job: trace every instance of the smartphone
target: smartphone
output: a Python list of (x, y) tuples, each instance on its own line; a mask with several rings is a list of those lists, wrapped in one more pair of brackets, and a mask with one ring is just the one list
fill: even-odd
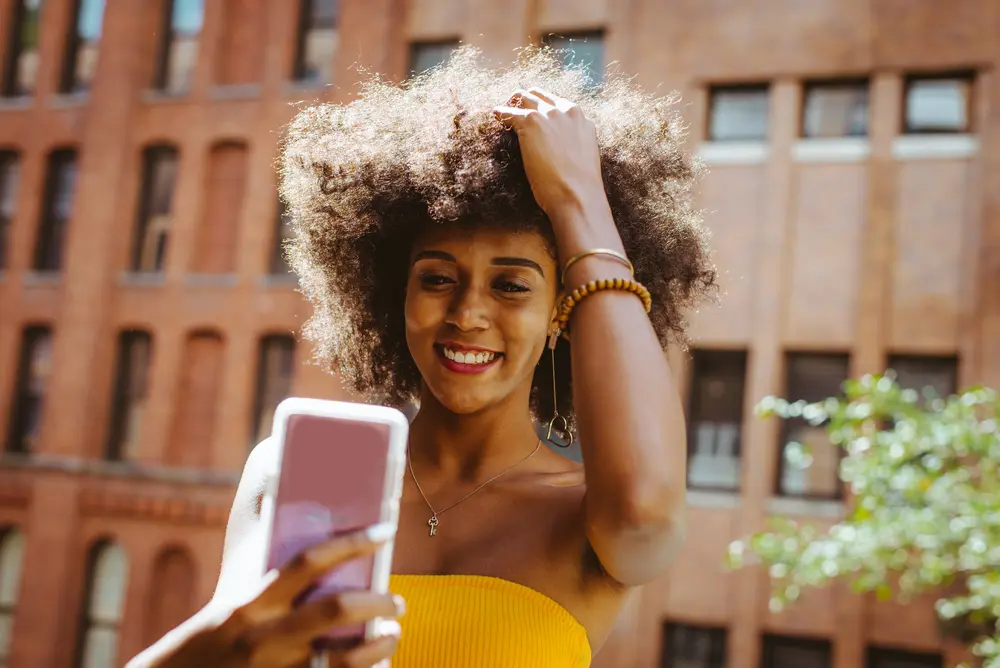
[[(303, 550), (337, 535), (352, 533), (378, 523), (398, 524), (399, 505), (405, 468), (408, 421), (401, 412), (391, 408), (344, 402), (290, 397), (279, 404), (275, 413), (272, 436), (278, 444), (279, 467), (262, 499), (261, 518), (267, 525), (268, 542), (265, 572), (279, 568)], [(371, 556), (340, 565), (300, 597), (299, 604), (346, 590), (368, 590), (383, 594), (387, 591), (393, 551), (391, 540)], [(337, 628), (314, 640), (314, 650), (318, 653), (333, 649), (347, 649), (378, 637), (378, 620), (352, 628)]]

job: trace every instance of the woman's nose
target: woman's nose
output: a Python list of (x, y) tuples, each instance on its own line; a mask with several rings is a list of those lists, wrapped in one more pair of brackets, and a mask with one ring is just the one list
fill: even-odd
[(486, 329), (489, 325), (489, 319), (487, 299), (475, 289), (470, 288), (457, 291), (451, 305), (448, 322), (461, 331), (472, 331)]

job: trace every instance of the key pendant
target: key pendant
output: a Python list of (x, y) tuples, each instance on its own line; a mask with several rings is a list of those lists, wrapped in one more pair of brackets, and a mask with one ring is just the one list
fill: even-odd
[(432, 515), (432, 517), (427, 522), (430, 528), (429, 535), (431, 536), (435, 536), (439, 522), (436, 515)]

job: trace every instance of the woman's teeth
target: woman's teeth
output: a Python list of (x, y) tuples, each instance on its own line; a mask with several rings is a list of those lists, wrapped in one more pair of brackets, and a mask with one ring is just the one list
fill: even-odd
[(489, 352), (468, 352), (454, 351), (444, 347), (444, 356), (450, 360), (463, 364), (485, 364), (493, 361), (496, 357), (497, 353)]

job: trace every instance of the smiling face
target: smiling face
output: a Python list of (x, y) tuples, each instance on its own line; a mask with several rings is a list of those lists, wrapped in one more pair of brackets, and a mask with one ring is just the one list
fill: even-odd
[(544, 237), (540, 233), (457, 229), (437, 226), (418, 237), (412, 249), (405, 306), (406, 337), (408, 348), (421, 374), (426, 389), (445, 408), (457, 414), (472, 414), (511, 400), (527, 405), (534, 369), (544, 349), (557, 294), (557, 264)]

